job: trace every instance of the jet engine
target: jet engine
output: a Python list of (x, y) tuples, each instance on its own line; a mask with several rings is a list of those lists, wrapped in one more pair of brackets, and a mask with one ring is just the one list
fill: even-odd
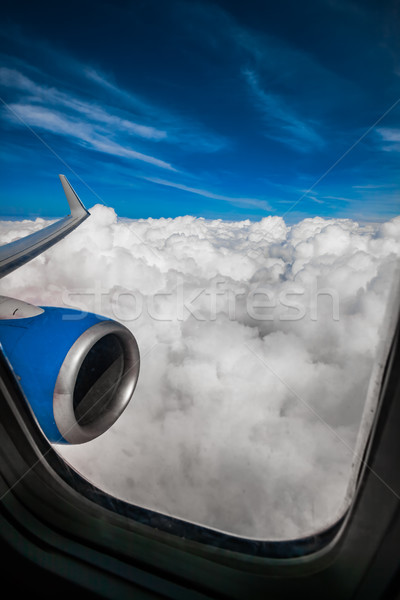
[(126, 407), (134, 392), (139, 374), (140, 360), (138, 345), (132, 333), (120, 323), (98, 315), (65, 308), (49, 307), (38, 307), (12, 298), (0, 297), (0, 337), (2, 348), (12, 368), (37, 421), (47, 438), (53, 443), (78, 444), (92, 440), (110, 428)]

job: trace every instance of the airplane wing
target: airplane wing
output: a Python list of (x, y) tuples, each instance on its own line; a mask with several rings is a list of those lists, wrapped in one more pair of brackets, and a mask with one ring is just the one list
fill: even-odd
[[(140, 353), (134, 335), (122, 324), (104, 316), (64, 307), (44, 306), (38, 307), (17, 299), (0, 296), (0, 372), (2, 351), (18, 380), (18, 385), (43, 432), (49, 441), (58, 444), (81, 444), (96, 438), (110, 428), (125, 409), (135, 390), (140, 368)], [(59, 175), (69, 204), (71, 214), (37, 232), (0, 248), (0, 277), (16, 269), (59, 241), (86, 219), (89, 214), (68, 182), (64, 175)]]
[(56, 243), (81, 224), (90, 214), (86, 209), (75, 192), (65, 176), (59, 175), (70, 209), (71, 214), (46, 227), (25, 237), (0, 247), (0, 278), (3, 277), (32, 259)]

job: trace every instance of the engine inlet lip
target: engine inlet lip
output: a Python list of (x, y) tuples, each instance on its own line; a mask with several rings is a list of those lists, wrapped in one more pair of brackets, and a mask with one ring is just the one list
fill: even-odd
[[(56, 425), (63, 439), (72, 444), (80, 444), (91, 440), (99, 436), (112, 426), (129, 403), (137, 383), (140, 367), (140, 357), (137, 343), (132, 333), (124, 326), (118, 322), (105, 320), (95, 324), (80, 335), (68, 352), (63, 362), (56, 380), (53, 396), (53, 412)], [(82, 426), (77, 421), (73, 405), (74, 390), (79, 371), (84, 360), (91, 349), (97, 342), (108, 334), (114, 334), (122, 344), (124, 359), (124, 368), (118, 388), (105, 412), (89, 424)]]

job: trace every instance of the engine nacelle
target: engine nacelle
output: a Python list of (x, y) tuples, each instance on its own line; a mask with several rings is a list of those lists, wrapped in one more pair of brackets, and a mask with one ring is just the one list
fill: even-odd
[(3, 350), (11, 365), (25, 395), (43, 432), (51, 442), (77, 444), (90, 441), (109, 429), (126, 407), (132, 396), (139, 376), (140, 359), (138, 346), (132, 333), (122, 324), (96, 314), (82, 313), (73, 309), (50, 307), (36, 307), (18, 300), (1, 297), (0, 302), (0, 339)]

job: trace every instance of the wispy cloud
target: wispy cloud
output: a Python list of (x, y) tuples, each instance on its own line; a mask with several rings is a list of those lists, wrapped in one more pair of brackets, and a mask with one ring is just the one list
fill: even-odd
[(93, 102), (88, 102), (52, 87), (41, 86), (37, 84), (23, 74), (13, 69), (4, 67), (0, 69), (0, 84), (10, 88), (29, 94), (28, 99), (30, 103), (56, 107), (70, 110), (81, 115), (86, 119), (104, 126), (109, 126), (115, 129), (140, 137), (151, 140), (159, 140), (164, 139), (167, 135), (166, 131), (138, 123), (111, 113)]
[(195, 188), (187, 185), (162, 179), (154, 177), (142, 177), (146, 180), (161, 185), (175, 188), (180, 190), (212, 199), (228, 202), (236, 206), (245, 207), (251, 207), (263, 210), (270, 211), (272, 206), (265, 200), (253, 198), (233, 197), (214, 193), (204, 189)]
[(380, 190), (390, 188), (395, 188), (397, 187), (395, 183), (385, 182), (381, 182), (383, 183), (375, 184), (354, 185), (352, 187), (353, 189), (368, 190)]
[(262, 113), (265, 124), (264, 134), (268, 137), (282, 142), (291, 146), (298, 150), (306, 152), (316, 147), (322, 146), (324, 142), (322, 138), (314, 128), (312, 124), (301, 118), (288, 106), (283, 98), (274, 93), (269, 92), (263, 89), (259, 76), (254, 70), (244, 69), (242, 72), (249, 89), (255, 105), (256, 109)]
[(154, 157), (136, 151), (109, 139), (106, 135), (102, 135), (96, 132), (92, 125), (43, 107), (19, 104), (12, 104), (7, 106), (4, 110), (9, 112), (9, 119), (17, 124), (24, 124), (74, 139), (80, 144), (97, 151), (112, 155), (145, 162), (164, 169), (175, 171), (174, 167), (168, 163)]
[(400, 128), (387, 128), (383, 127), (377, 129), (377, 132), (380, 136), (382, 141), (386, 143), (382, 145), (382, 150), (387, 151), (391, 151), (400, 152)]
[(133, 136), (150, 141), (157, 141), (166, 137), (167, 133), (153, 127), (149, 127), (111, 113), (94, 103), (90, 103), (64, 91), (39, 85), (21, 73), (12, 69), (2, 68), (0, 72), (0, 85), (23, 93), (23, 98), (18, 102), (10, 103), (3, 111), (3, 117), (14, 124), (21, 126), (26, 125), (67, 137), (91, 149), (104, 153), (129, 159), (142, 161), (166, 170), (176, 170), (171, 164), (156, 157), (136, 150), (130, 146), (128, 136)]
[(212, 153), (217, 152), (229, 146), (229, 141), (221, 134), (211, 131), (193, 118), (187, 115), (184, 117), (149, 101), (145, 101), (137, 95), (120, 87), (110, 80), (110, 76), (87, 66), (83, 71), (86, 79), (95, 84), (129, 109), (133, 109), (153, 122), (157, 123), (168, 133), (163, 141), (177, 145), (182, 149), (198, 153)]
[[(263, 125), (262, 131), (266, 137), (283, 143), (300, 152), (308, 152), (323, 146), (325, 142), (318, 130), (318, 117), (314, 119), (303, 115), (311, 108), (301, 104), (304, 100), (303, 83), (304, 75), (326, 82), (328, 73), (311, 55), (298, 48), (294, 48), (284, 41), (265, 32), (261, 34), (249, 26), (245, 26), (232, 16), (234, 11), (226, 10), (214, 4), (192, 3), (185, 7), (183, 22), (192, 36), (196, 36), (198, 42), (206, 47), (209, 52), (232, 57), (230, 64), (235, 66), (239, 79), (236, 94), (242, 96), (244, 92), (250, 96), (253, 106), (262, 117)], [(314, 114), (320, 114), (318, 103), (314, 102)], [(246, 84), (243, 91), (243, 79)], [(194, 29), (193, 22), (198, 26)]]
[[(226, 146), (226, 142), (222, 137), (204, 130), (201, 125), (187, 118), (183, 120), (123, 89), (113, 83), (104, 75), (89, 67), (82, 67), (84, 77), (110, 94), (112, 101), (108, 103), (87, 99), (69, 91), (38, 83), (20, 71), (12, 68), (2, 67), (0, 71), (0, 85), (9, 93), (18, 94), (18, 100), (8, 104), (9, 108), (2, 113), (3, 117), (14, 125), (20, 126), (24, 124), (59, 135), (69, 137), (71, 141), (103, 153), (128, 159), (141, 161), (166, 170), (177, 171), (176, 167), (155, 155), (148, 145), (149, 152), (142, 152), (143, 145), (161, 142), (178, 145), (180, 149), (190, 150), (194, 152), (215, 152)], [(132, 146), (135, 137), (141, 145), (140, 150)], [(132, 119), (132, 111), (136, 117)]]

